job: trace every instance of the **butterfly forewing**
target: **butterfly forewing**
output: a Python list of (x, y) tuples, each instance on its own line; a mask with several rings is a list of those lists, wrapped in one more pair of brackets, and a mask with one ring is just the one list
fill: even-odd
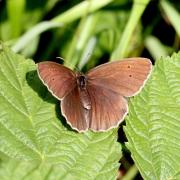
[(44, 62), (38, 63), (38, 73), (40, 78), (52, 93), (54, 96), (61, 100), (64, 96), (65, 96), (73, 89), (76, 84), (76, 77), (74, 72), (68, 68), (60, 64), (52, 62), (46, 61)]
[(122, 95), (123, 96), (129, 97), (134, 95), (138, 93), (143, 86), (145, 81), (147, 80), (149, 73), (150, 75), (151, 67), (152, 65), (150, 60), (145, 58), (129, 58), (121, 61), (111, 62), (113, 63), (108, 63), (98, 66), (87, 73), (88, 79), (88, 83), (97, 86), (105, 88)]

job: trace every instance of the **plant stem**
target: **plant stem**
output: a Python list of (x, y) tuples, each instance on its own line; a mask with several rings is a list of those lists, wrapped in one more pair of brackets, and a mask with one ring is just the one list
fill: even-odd
[(112, 54), (111, 58), (111, 62), (113, 60), (118, 60), (116, 59), (122, 58), (126, 56), (126, 52), (131, 38), (133, 34), (133, 32), (135, 28), (139, 21), (139, 20), (143, 13), (149, 1), (150, 0), (134, 0), (134, 2), (130, 16), (130, 17), (124, 31), (120, 40), (117, 47)]

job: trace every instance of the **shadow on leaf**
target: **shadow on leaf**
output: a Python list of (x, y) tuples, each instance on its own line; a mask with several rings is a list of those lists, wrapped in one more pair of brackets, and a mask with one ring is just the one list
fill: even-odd
[(61, 115), (60, 102), (48, 91), (47, 87), (43, 84), (39, 78), (36, 70), (32, 70), (34, 71), (30, 71), (26, 73), (26, 79), (28, 84), (39, 96), (41, 98), (45, 101), (52, 104), (55, 104), (55, 107), (56, 115), (61, 122), (67, 129), (67, 130), (75, 132), (78, 132), (74, 130), (70, 127), (70, 126), (66, 121), (64, 117)]

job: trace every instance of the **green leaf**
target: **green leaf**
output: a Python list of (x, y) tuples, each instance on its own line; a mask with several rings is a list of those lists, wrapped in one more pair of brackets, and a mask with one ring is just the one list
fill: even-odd
[(100, 9), (113, 1), (114, 0), (108, 0), (100, 1), (92, 0), (90, 1), (86, 0), (84, 1), (83, 1), (78, 4), (62, 14), (59, 15), (55, 17), (51, 20), (53, 22), (68, 23), (73, 21), (81, 17), (84, 17), (82, 16), (87, 14), (85, 13), (90, 13), (98, 10), (99, 9)]
[(94, 0), (90, 1), (86, 0), (81, 2), (67, 11), (55, 17), (51, 20), (49, 21), (41, 22), (37, 24), (26, 32), (25, 34), (21, 36), (16, 43), (12, 48), (14, 51), (18, 52), (21, 50), (31, 42), (35, 37), (40, 35), (43, 32), (47, 30), (52, 28), (56, 28), (63, 25), (74, 21), (82, 17), (88, 13), (93, 12), (105, 6), (111, 2), (113, 1), (111, 0), (98, 1)]
[(118, 162), (121, 157), (121, 148), (119, 143), (117, 143), (117, 129), (102, 133), (95, 133), (90, 131), (85, 133), (77, 133), (71, 129), (60, 115), (59, 102), (55, 99), (49, 93), (39, 79), (36, 72), (36, 67), (33, 61), (15, 54), (6, 47), (4, 47), (0, 54), (0, 140), (0, 159), (5, 159), (9, 158), (8, 162), (3, 161), (0, 167), (0, 176), (6, 179), (16, 178), (21, 179), (107, 179), (115, 179), (117, 175), (119, 164)]
[(153, 58), (155, 59), (159, 59), (161, 57), (166, 57), (168, 54), (166, 50), (164, 45), (163, 45), (159, 39), (154, 36), (148, 36), (145, 40), (145, 45), (148, 50)]
[[(69, 162), (69, 164), (65, 156), (64, 159), (66, 159), (65, 163), (62, 162), (57, 164), (52, 164), (52, 162), (46, 161), (44, 161), (40, 164), (39, 164), (35, 162), (29, 162), (13, 160), (4, 161), (1, 163), (0, 170), (0, 174), (1, 180), (30, 180), (35, 179), (39, 180), (50, 179), (60, 179), (67, 180), (71, 179), (75, 180), (94, 179), (100, 180), (102, 179), (106, 180), (107, 178), (110, 180), (116, 179), (117, 173), (117, 167), (114, 167), (114, 161), (117, 161), (117, 158), (119, 158), (119, 152), (118, 150), (117, 155), (114, 155), (116, 154), (111, 152), (111, 156), (110, 156), (105, 160), (107, 164), (101, 165), (97, 165), (104, 157), (105, 156), (99, 157), (95, 160), (99, 162), (95, 162), (94, 160), (93, 153), (91, 158), (94, 162), (90, 164), (89, 165), (90, 162), (87, 157), (86, 158), (87, 153), (84, 154), (85, 159), (82, 161), (77, 161), (77, 163)], [(110, 152), (112, 149), (110, 147)], [(69, 168), (68, 172), (66, 170)], [(83, 164), (78, 164), (81, 163)]]
[(7, 1), (7, 9), (10, 22), (11, 29), (14, 29), (11, 32), (12, 39), (13, 38), (17, 38), (20, 34), (22, 30), (23, 26), (19, 25), (23, 23), (22, 18), (24, 14), (25, 4), (26, 6), (26, 1), (24, 0), (9, 0), (11, 1)]
[(163, 180), (170, 179), (180, 179), (176, 177), (180, 174), (180, 110), (180, 66), (180, 53), (172, 55), (172, 57), (162, 58), (157, 61), (152, 74), (152, 78), (142, 92), (137, 96), (131, 100), (129, 116), (126, 120), (126, 126), (124, 129), (127, 136), (128, 141), (127, 146), (131, 152), (134, 160), (144, 179), (148, 179), (157, 180), (161, 179)]
[(121, 38), (120, 39), (116, 49), (113, 52), (111, 56), (111, 61), (113, 61), (113, 60), (125, 57), (127, 52), (126, 52), (129, 45), (131, 39), (136, 26), (137, 26), (138, 22), (150, 0), (134, 0), (133, 7), (132, 5), (132, 10), (128, 21), (126, 26), (124, 30)]
[(60, 26), (60, 24), (48, 21), (44, 21), (44, 23), (42, 20), (42, 22), (34, 26), (31, 30), (27, 32), (20, 38), (18, 40), (14, 46), (12, 48), (13, 51), (17, 52), (23, 49), (25, 48), (23, 47), (27, 47), (25, 46), (29, 44), (27, 43), (29, 43), (33, 42), (31, 41), (38, 37), (39, 34), (51, 28), (56, 28), (62, 26), (61, 24)]
[(168, 19), (174, 28), (179, 37), (180, 37), (180, 14), (177, 9), (175, 9), (171, 3), (165, 0), (161, 1), (160, 0), (160, 4), (166, 15)]

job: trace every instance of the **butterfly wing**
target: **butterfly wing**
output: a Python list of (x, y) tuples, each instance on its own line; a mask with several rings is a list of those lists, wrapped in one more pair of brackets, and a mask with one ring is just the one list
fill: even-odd
[(136, 94), (143, 86), (151, 70), (151, 63), (148, 59), (142, 58), (132, 58), (125, 61), (119, 61), (111, 63), (107, 63), (99, 66), (89, 71), (86, 76), (88, 80), (85, 95), (84, 97), (83, 94), (85, 92), (80, 91), (79, 87), (76, 82), (76, 74), (69, 69), (59, 64), (50, 62), (44, 62), (38, 64), (38, 72), (39, 76), (44, 83), (48, 88), (58, 99), (62, 100), (61, 105), (62, 114), (64, 115), (68, 123), (75, 129), (81, 132), (86, 130), (89, 128), (96, 131), (101, 131), (109, 129), (116, 126), (121, 122), (128, 111), (128, 108), (126, 100), (123, 96), (132, 96)]
[(77, 85), (76, 80), (76, 75), (73, 71), (66, 67), (57, 63), (47, 61), (45, 62), (38, 63), (38, 73), (40, 78), (47, 87), (52, 94), (61, 101), (61, 110), (63, 115), (66, 119), (68, 124), (70, 124), (72, 128), (77, 130), (78, 131), (83, 131), (87, 130), (88, 126), (87, 123), (89, 116), (88, 117), (89, 110), (83, 107), (82, 100), (82, 96), (84, 92), (80, 92)]
[(132, 96), (139, 92), (143, 86), (150, 73), (151, 69), (151, 64), (150, 60), (143, 58), (131, 58), (126, 60), (103, 64), (91, 70), (87, 73), (88, 83), (87, 87), (92, 109), (91, 110), (89, 128), (96, 131), (101, 131), (110, 129), (119, 125), (123, 120), (128, 111), (128, 107), (126, 99), (122, 96)]
[(40, 78), (43, 82), (48, 88), (51, 93), (57, 98), (60, 100), (65, 96), (73, 89), (76, 84), (76, 76), (74, 72), (68, 68), (60, 64), (48, 61), (46, 61), (37, 64), (38, 69), (37, 67), (38, 74)]
[(74, 129), (75, 129), (80, 132), (86, 131), (88, 129), (89, 125), (89, 121), (90, 115), (89, 117), (90, 109), (85, 108), (83, 105), (82, 101), (83, 93), (87, 93), (80, 90), (78, 86), (75, 86), (75, 87), (68, 95), (64, 97), (61, 103), (61, 110), (63, 115), (66, 119), (68, 124)]
[(128, 107), (127, 102), (125, 98), (119, 94), (110, 90), (109, 89), (98, 86), (91, 85), (89, 84), (87, 88), (91, 103), (91, 107), (89, 124), (89, 128), (95, 131), (104, 131), (118, 126), (123, 120), (128, 111)]
[(113, 62), (109, 63), (106, 63), (95, 68), (94, 68), (87, 73), (88, 79), (88, 83), (92, 85), (101, 87), (105, 88), (122, 95), (123, 96), (129, 97), (134, 95), (138, 93), (144, 85), (144, 84), (148, 77), (152, 68), (152, 65), (150, 60), (145, 58), (130, 58), (120, 61)]

